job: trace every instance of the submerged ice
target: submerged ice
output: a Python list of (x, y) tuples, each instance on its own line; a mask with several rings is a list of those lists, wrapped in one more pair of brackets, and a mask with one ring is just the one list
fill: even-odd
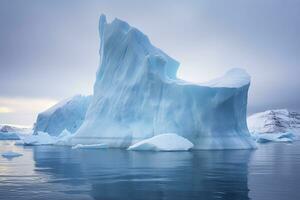
[[(98, 70), (92, 98), (82, 124), (71, 139), (72, 144), (105, 144), (109, 147), (125, 148), (140, 141), (165, 133), (174, 133), (187, 139), (193, 143), (195, 149), (242, 149), (256, 147), (247, 129), (246, 120), (247, 95), (250, 82), (250, 76), (242, 69), (234, 69), (227, 72), (224, 76), (204, 84), (194, 84), (176, 78), (179, 63), (157, 48), (153, 46), (146, 35), (123, 21), (116, 19), (111, 23), (107, 23), (106, 17), (102, 15), (99, 22), (100, 44), (100, 65)], [(58, 132), (55, 127), (52, 133), (57, 134)]]

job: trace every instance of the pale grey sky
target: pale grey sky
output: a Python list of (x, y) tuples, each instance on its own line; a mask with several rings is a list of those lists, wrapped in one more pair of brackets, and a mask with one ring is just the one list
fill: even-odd
[(300, 1), (294, 0), (229, 0), (225, 1), (215, 0), (154, 0), (150, 1), (126, 0), (25, 0), (0, 0), (0, 123), (32, 124), (38, 112), (60, 100), (79, 93), (84, 94), (91, 94), (98, 64), (98, 50), (99, 46), (98, 31), (98, 20), (101, 13), (106, 14), (109, 21), (116, 17), (126, 21), (148, 35), (153, 44), (160, 48), (181, 63), (178, 76), (184, 79), (197, 82), (202, 82), (221, 75), (231, 68), (236, 67), (245, 68), (252, 77), (252, 82), (249, 94), (249, 113), (272, 108), (287, 108), (293, 110), (300, 110), (299, 80), (300, 68), (300, 14)]

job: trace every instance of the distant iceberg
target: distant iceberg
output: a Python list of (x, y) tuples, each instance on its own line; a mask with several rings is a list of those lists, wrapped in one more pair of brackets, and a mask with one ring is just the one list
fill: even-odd
[[(126, 148), (140, 141), (154, 137), (164, 133), (174, 133), (187, 139), (193, 143), (195, 149), (244, 149), (255, 148), (255, 143), (248, 132), (246, 121), (247, 95), (251, 77), (242, 69), (232, 69), (222, 77), (204, 84), (196, 84), (180, 80), (176, 76), (179, 63), (157, 48), (153, 46), (147, 36), (135, 28), (116, 18), (112, 23), (107, 23), (106, 18), (103, 14), (99, 20), (100, 46), (100, 63), (94, 87), (94, 93), (83, 123), (71, 139), (71, 144), (105, 144), (109, 147)], [(61, 125), (59, 119), (53, 126), (57, 124)], [(62, 130), (54, 131), (56, 134)]]
[(250, 132), (254, 138), (258, 143), (277, 142), (291, 142), (295, 140), (300, 140), (300, 114), (296, 112), (291, 112), (286, 109), (276, 109), (274, 110), (269, 110), (264, 112), (256, 113), (252, 115), (247, 118), (248, 126)]
[(27, 127), (20, 126), (16, 125), (2, 124), (0, 124), (0, 140), (18, 140), (27, 135), (31, 134), (31, 128)]
[(286, 109), (275, 109), (273, 110), (269, 110), (264, 112), (256, 113), (252, 115), (247, 118), (248, 126), (250, 132), (263, 133), (279, 133), (292, 132), (296, 134), (300, 135), (300, 114), (296, 112), (291, 112)]

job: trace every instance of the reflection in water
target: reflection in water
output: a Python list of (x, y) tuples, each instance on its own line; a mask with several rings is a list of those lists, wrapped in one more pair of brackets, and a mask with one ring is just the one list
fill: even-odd
[(242, 200), (247, 199), (280, 200), (285, 199), (296, 200), (300, 199), (300, 193), (298, 192), (300, 176), (300, 142), (295, 142), (291, 145), (283, 144), (272, 144), (260, 145), (256, 151), (204, 151), (182, 152), (131, 152), (116, 149), (106, 150), (73, 150), (67, 147), (44, 146), (30, 147), (15, 146), (10, 143), (0, 141), (0, 152), (9, 151), (15, 151), (23, 154), (23, 156), (8, 160), (0, 156), (0, 199), (10, 200), (63, 199), (77, 200), (94, 199), (169, 199), (173, 200), (180, 199), (202, 199), (206, 200), (215, 199)]
[(272, 144), (262, 145), (259, 146), (259, 150), (254, 152), (249, 163), (249, 175), (248, 184), (251, 190), (249, 196), (253, 199), (273, 200), (276, 199), (299, 200), (300, 198), (299, 184), (300, 178), (300, 141), (290, 144), (276, 143)]
[(36, 173), (48, 176), (48, 183), (55, 184), (62, 184), (66, 186), (67, 190), (61, 189), (65, 194), (86, 194), (95, 199), (200, 199), (248, 199), (247, 175), (248, 171), (248, 163), (251, 151), (205, 151), (183, 152), (130, 152), (123, 150), (112, 149), (108, 150), (74, 150), (64, 147), (48, 147), (33, 147), (35, 166), (36, 164)]

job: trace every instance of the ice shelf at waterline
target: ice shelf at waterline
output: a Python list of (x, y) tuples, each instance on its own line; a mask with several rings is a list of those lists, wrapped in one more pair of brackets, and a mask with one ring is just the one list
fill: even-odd
[(94, 86), (94, 93), (84, 121), (71, 140), (72, 144), (105, 144), (109, 147), (125, 148), (139, 141), (164, 133), (174, 133), (184, 137), (194, 144), (194, 149), (244, 149), (256, 147), (250, 136), (246, 123), (247, 94), (250, 83), (250, 76), (243, 69), (232, 69), (222, 77), (205, 84), (195, 84), (180, 80), (176, 76), (179, 63), (157, 48), (153, 46), (146, 35), (123, 21), (117, 19), (107, 24), (106, 17), (102, 15), (99, 22), (100, 44), (100, 64)]

